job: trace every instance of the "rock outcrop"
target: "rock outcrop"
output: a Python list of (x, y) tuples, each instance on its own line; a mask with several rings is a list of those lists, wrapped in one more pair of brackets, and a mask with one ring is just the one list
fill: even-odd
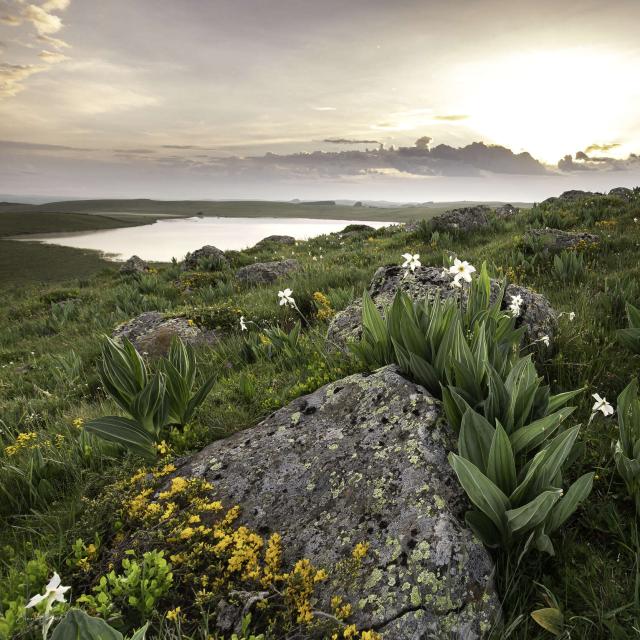
[(374, 227), (364, 224), (351, 224), (346, 226), (343, 230), (338, 233), (341, 239), (356, 237), (359, 237), (365, 234), (370, 234), (376, 231)]
[(257, 243), (255, 247), (260, 247), (269, 244), (277, 244), (292, 245), (296, 243), (296, 239), (294, 237), (286, 235), (271, 235), (264, 238)]
[[(419, 638), (446, 638), (476, 640), (484, 637), (501, 611), (492, 579), (493, 564), (486, 550), (462, 523), (467, 501), (448, 463), (447, 454), (455, 445), (455, 437), (443, 418), (441, 407), (423, 388), (402, 378), (393, 367), (386, 367), (369, 375), (357, 374), (325, 386), (275, 412), (256, 427), (216, 442), (178, 464), (176, 476), (204, 478), (213, 485), (212, 495), (227, 505), (240, 505), (239, 521), (266, 536), (276, 531), (283, 536), (284, 566), (291, 566), (302, 557), (329, 571), (329, 580), (318, 585), (316, 609), (330, 611), (330, 596), (340, 592), (354, 605), (351, 621), (360, 628), (377, 630), (387, 640), (411, 640)], [(354, 546), (362, 541), (370, 544), (357, 574), (348, 579), (329, 569), (350, 556)], [(224, 624), (231, 627), (230, 612), (225, 609)]]
[(510, 204), (505, 204), (495, 209), (495, 213), (497, 217), (502, 219), (511, 217), (519, 212), (519, 209)]
[(299, 268), (299, 264), (297, 260), (293, 259), (289, 259), (282, 261), (267, 262), (251, 264), (240, 268), (236, 273), (236, 278), (246, 284), (255, 285), (272, 283), (281, 277)]
[(148, 263), (143, 260), (136, 255), (133, 255), (126, 261), (122, 264), (119, 270), (121, 274), (129, 275), (134, 274), (147, 272), (149, 269)]
[[(397, 291), (402, 290), (415, 300), (440, 296), (444, 299), (459, 294), (451, 286), (454, 276), (441, 268), (429, 267), (420, 267), (411, 274), (405, 277), (405, 270), (398, 266), (380, 267), (374, 275), (368, 291), (377, 307), (381, 309), (392, 302)], [(512, 296), (519, 295), (523, 298), (522, 311), (518, 321), (526, 326), (525, 341), (532, 342), (546, 335), (553, 341), (557, 323), (556, 314), (545, 297), (526, 288), (510, 284), (507, 288), (503, 305), (506, 310)], [(358, 299), (344, 310), (336, 314), (329, 327), (327, 339), (342, 349), (349, 340), (357, 340), (361, 337), (362, 300)], [(500, 282), (492, 281), (492, 295), (497, 296), (500, 290)]]
[(111, 335), (115, 339), (129, 339), (139, 353), (153, 357), (163, 356), (167, 354), (171, 341), (174, 336), (180, 337), (184, 342), (194, 345), (211, 343), (215, 341), (215, 334), (211, 331), (204, 331), (183, 317), (167, 318), (163, 313), (155, 311), (141, 313), (135, 318), (118, 326)]
[(469, 232), (488, 225), (489, 221), (488, 216), (491, 210), (486, 205), (477, 205), (477, 206), (454, 209), (446, 212), (439, 216), (433, 218), (432, 223), (435, 228), (447, 231), (452, 231)]
[(585, 232), (570, 232), (562, 230), (550, 228), (543, 229), (530, 229), (524, 234), (523, 241), (525, 246), (534, 251), (540, 251), (544, 253), (556, 253), (581, 246), (587, 246), (599, 243), (599, 236)]
[(608, 194), (612, 196), (617, 196), (625, 199), (626, 200), (630, 200), (633, 196), (633, 190), (628, 188), (622, 187), (617, 187), (610, 190)]
[(223, 251), (211, 245), (206, 245), (201, 248), (187, 254), (182, 265), (182, 270), (196, 270), (202, 262), (208, 261), (213, 265), (217, 265), (217, 268), (223, 268), (228, 265), (228, 261)]

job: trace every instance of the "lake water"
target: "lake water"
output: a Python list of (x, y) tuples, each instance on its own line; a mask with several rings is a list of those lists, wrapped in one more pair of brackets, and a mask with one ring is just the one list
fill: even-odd
[(173, 258), (182, 259), (187, 252), (191, 252), (205, 245), (213, 245), (222, 250), (234, 249), (238, 250), (250, 247), (269, 235), (290, 235), (301, 241), (320, 235), (339, 231), (349, 224), (366, 224), (376, 228), (392, 224), (388, 222), (307, 219), (299, 218), (248, 218), (194, 217), (160, 220), (150, 225), (87, 232), (35, 235), (19, 239), (104, 252), (110, 259), (123, 260), (134, 254), (145, 260), (167, 262)]

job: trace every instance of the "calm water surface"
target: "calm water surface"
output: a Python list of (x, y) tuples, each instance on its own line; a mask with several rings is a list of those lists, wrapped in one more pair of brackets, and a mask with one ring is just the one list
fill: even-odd
[(341, 230), (349, 224), (366, 224), (378, 228), (392, 223), (386, 222), (336, 220), (322, 220), (298, 218), (246, 218), (194, 217), (158, 221), (150, 225), (99, 231), (59, 234), (46, 234), (20, 239), (104, 252), (110, 259), (121, 260), (135, 254), (145, 260), (168, 262), (174, 257), (180, 261), (187, 253), (208, 244), (223, 250), (233, 249), (238, 250), (253, 246), (268, 235), (289, 235), (301, 240)]

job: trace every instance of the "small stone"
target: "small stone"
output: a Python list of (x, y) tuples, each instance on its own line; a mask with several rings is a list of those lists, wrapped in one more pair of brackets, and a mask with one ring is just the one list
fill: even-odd
[(193, 252), (186, 255), (182, 266), (182, 270), (196, 270), (204, 263), (209, 263), (208, 267), (211, 271), (214, 267), (217, 269), (222, 269), (228, 265), (228, 261), (223, 251), (211, 245), (206, 245), (201, 248)]
[(133, 255), (126, 261), (120, 266), (119, 272), (126, 275), (146, 272), (149, 270), (149, 266), (147, 262), (143, 260), (136, 255)]
[(264, 238), (257, 243), (255, 247), (261, 247), (268, 244), (278, 244), (291, 245), (295, 244), (296, 240), (294, 237), (286, 235), (271, 235)]

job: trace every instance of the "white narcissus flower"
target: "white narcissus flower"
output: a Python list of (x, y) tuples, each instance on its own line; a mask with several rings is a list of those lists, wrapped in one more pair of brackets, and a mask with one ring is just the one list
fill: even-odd
[(419, 259), (420, 255), (418, 254), (405, 253), (401, 256), (406, 260), (402, 265), (403, 268), (409, 269), (413, 272), (416, 268), (421, 266), (421, 263)]
[(290, 306), (295, 307), (295, 301), (291, 294), (292, 294), (292, 289), (287, 288), (283, 291), (279, 291), (278, 296), (280, 300), (279, 302), (280, 306)]
[(521, 295), (517, 294), (518, 295), (511, 296), (511, 300), (509, 308), (513, 316), (519, 316), (521, 312), (521, 307), (524, 301)]
[(456, 282), (461, 280), (459, 279), (464, 279), (465, 281), (470, 283), (472, 278), (471, 274), (476, 271), (475, 267), (466, 261), (462, 261), (455, 257), (454, 263), (449, 269), (449, 273), (454, 274)]
[(572, 321), (574, 320), (576, 315), (575, 312), (571, 311), (568, 315), (570, 321)]
[(248, 329), (245, 322), (244, 317), (245, 316), (241, 316), (240, 319), (240, 325), (241, 331), (247, 331)]
[(540, 339), (540, 341), (544, 343), (546, 347), (549, 347), (550, 345), (550, 337), (547, 335), (543, 335)]
[(48, 612), (54, 602), (65, 602), (64, 594), (70, 589), (70, 586), (61, 586), (61, 579), (57, 572), (54, 572), (53, 576), (45, 588), (45, 594), (38, 594), (32, 597), (27, 604), (25, 608), (31, 608), (36, 606), (42, 602), (46, 602), (45, 612)]
[(592, 408), (592, 416), (599, 411), (603, 414), (604, 418), (614, 414), (614, 409), (612, 405), (607, 401), (605, 397), (601, 397), (596, 393), (591, 394), (595, 401)]

